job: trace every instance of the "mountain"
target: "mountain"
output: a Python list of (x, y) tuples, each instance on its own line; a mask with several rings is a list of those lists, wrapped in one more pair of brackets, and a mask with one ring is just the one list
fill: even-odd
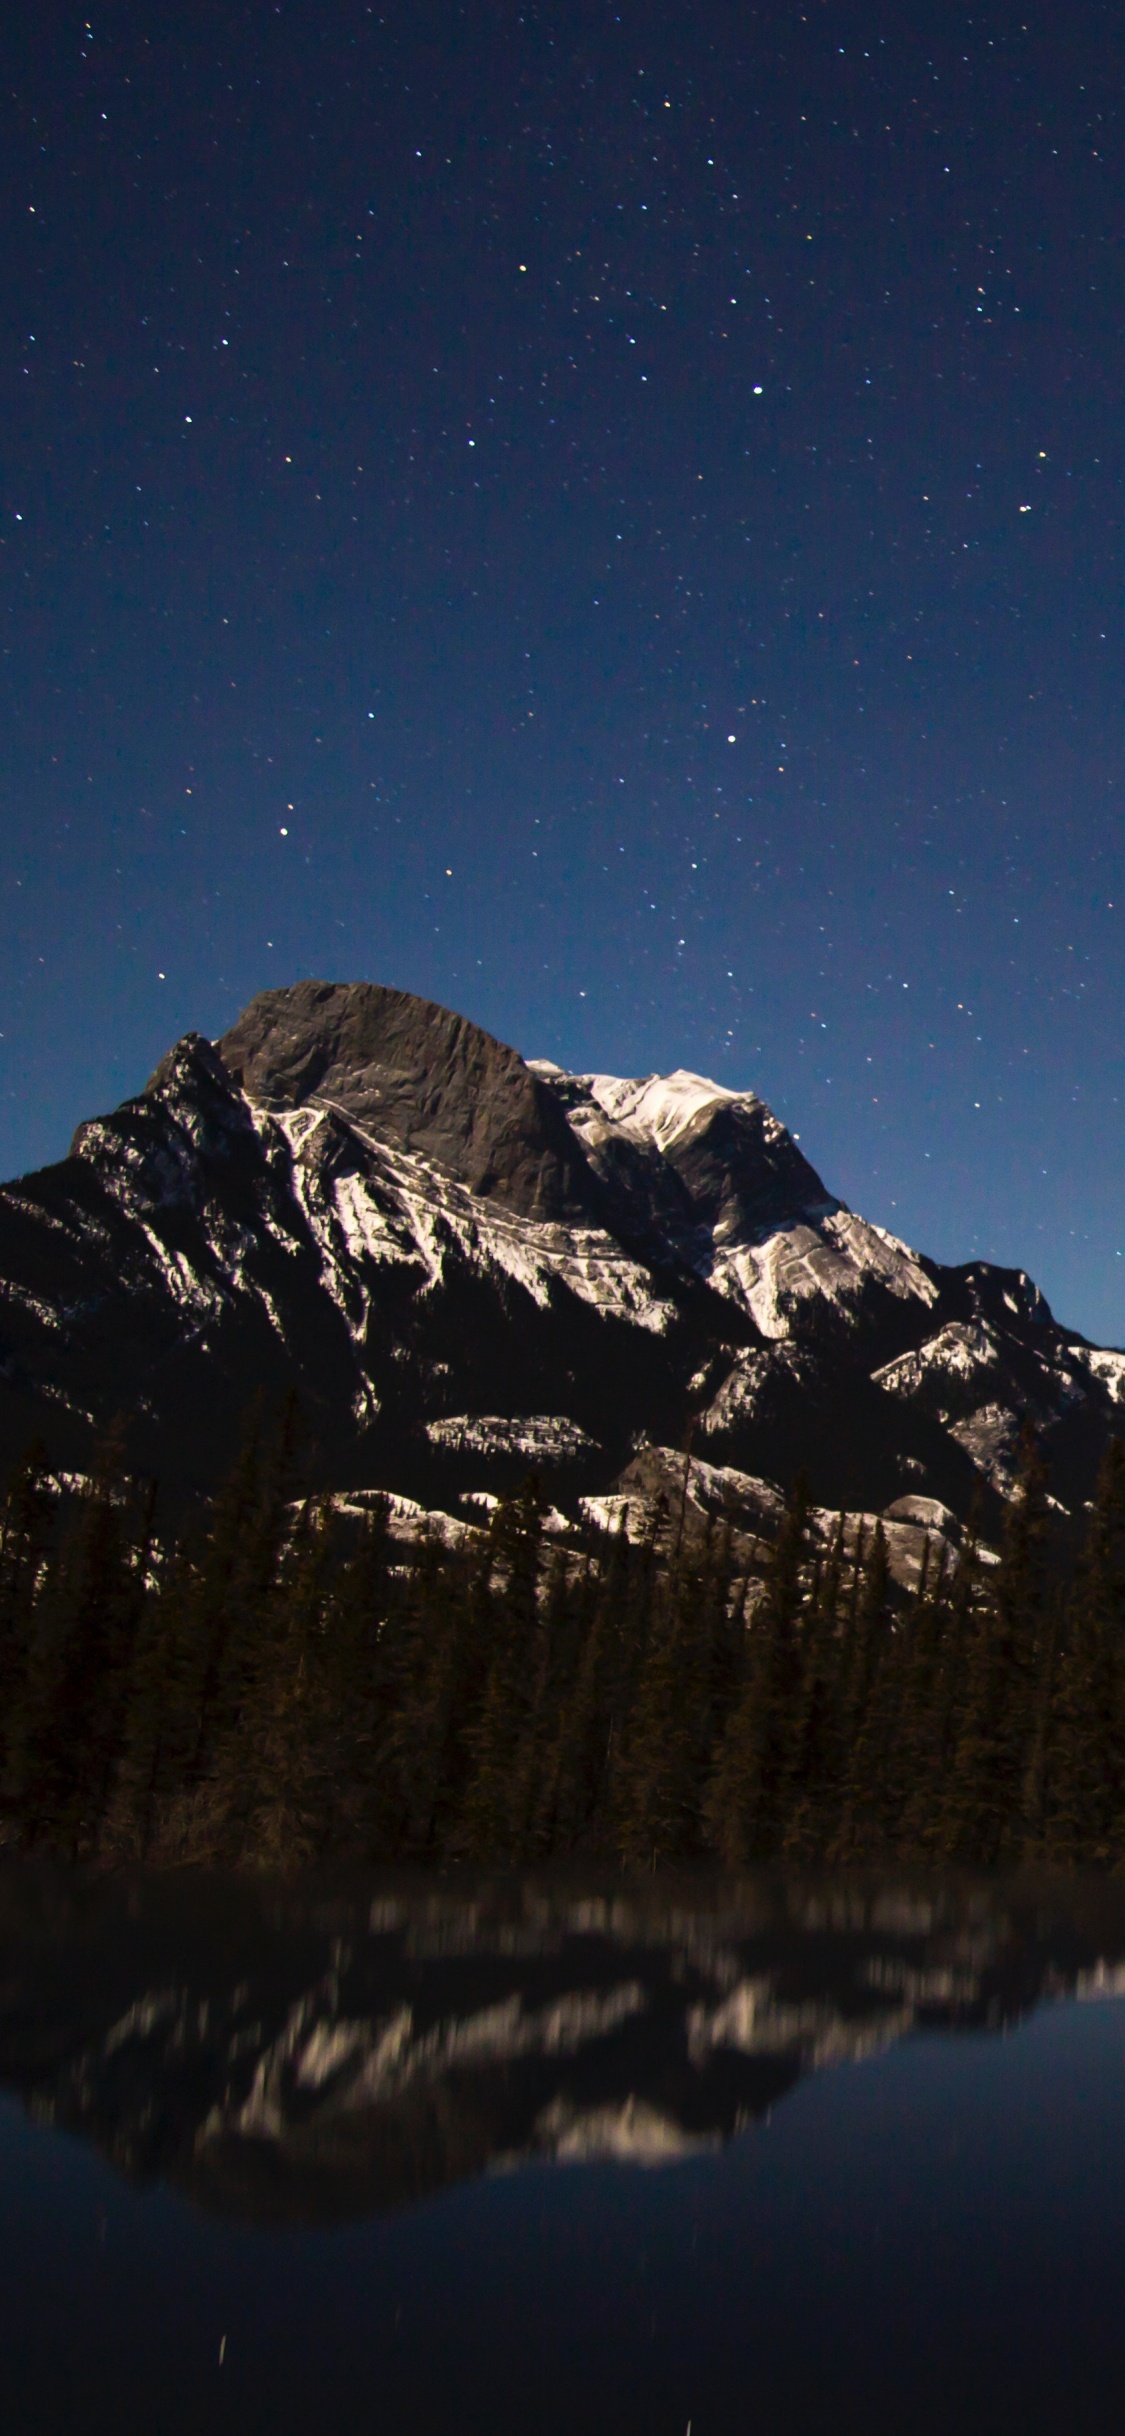
[(272, 1407), (298, 1388), (318, 1480), (340, 1491), (381, 1485), (436, 1507), (505, 1488), (536, 1464), (558, 1504), (606, 1495), (644, 1452), (685, 1444), (753, 1508), (804, 1463), (821, 1506), (966, 1513), (977, 1488), (995, 1515), (1010, 1486), (1023, 1421), (1039, 1429), (1060, 1504), (1081, 1505), (1125, 1402), (1125, 1358), (1061, 1328), (1028, 1276), (980, 1262), (948, 1267), (915, 1252), (835, 1199), (764, 1102), (685, 1072), (630, 1081), (526, 1060), (459, 1015), (391, 988), (307, 981), (259, 995), (218, 1043), (187, 1034), (134, 1099), (77, 1129), (68, 1158), (0, 1189), (0, 1455), (12, 1462), (38, 1433), (57, 1467), (82, 1471), (106, 1426), (121, 1415), (131, 1462), (180, 1489), (210, 1487), (230, 1460), (255, 1395)]

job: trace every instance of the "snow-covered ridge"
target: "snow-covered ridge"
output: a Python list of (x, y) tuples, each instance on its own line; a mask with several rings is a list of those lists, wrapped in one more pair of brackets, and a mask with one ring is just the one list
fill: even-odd
[(997, 1371), (1000, 1361), (1000, 1348), (993, 1334), (982, 1324), (949, 1323), (917, 1349), (874, 1371), (875, 1382), (894, 1395), (913, 1396), (929, 1378), (968, 1387)]
[(930, 1307), (937, 1298), (937, 1288), (909, 1246), (847, 1210), (832, 1209), (815, 1225), (804, 1223), (772, 1235), (762, 1246), (728, 1252), (717, 1245), (705, 1270), (710, 1284), (747, 1307), (764, 1337), (779, 1339), (791, 1334), (794, 1312), (801, 1304), (820, 1298), (847, 1312), (868, 1285), (876, 1284), (903, 1301), (915, 1299)]
[[(599, 1074), (573, 1076), (571, 1080), (585, 1085), (596, 1104), (617, 1127), (664, 1155), (687, 1132), (721, 1104), (738, 1104), (758, 1110), (763, 1105), (753, 1092), (736, 1092), (688, 1070), (678, 1069), (668, 1075), (631, 1079)], [(779, 1135), (784, 1130), (771, 1118)]]

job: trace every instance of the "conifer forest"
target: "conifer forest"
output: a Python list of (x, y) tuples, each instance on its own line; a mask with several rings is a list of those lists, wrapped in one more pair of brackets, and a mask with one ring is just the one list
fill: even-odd
[(969, 1527), (956, 1555), (935, 1539), (909, 1593), (892, 1583), (881, 1526), (845, 1515), (813, 1544), (804, 1482), (795, 1484), (778, 1538), (748, 1561), (728, 1520), (689, 1544), (667, 1500), (655, 1501), (640, 1536), (589, 1529), (584, 1543), (552, 1546), (535, 1477), (459, 1545), (425, 1533), (406, 1551), (390, 1532), (385, 1501), (374, 1500), (360, 1522), (301, 1490), (293, 1415), (271, 1434), (254, 1427), (212, 1506), (165, 1530), (155, 1489), (126, 1477), (112, 1439), (92, 1477), (67, 1490), (32, 1449), (8, 1489), (0, 1540), (0, 1834), (8, 1848), (96, 1861), (289, 1867), (335, 1858), (499, 1865), (564, 1857), (647, 1868), (666, 1861), (868, 1860), (1113, 1863), (1125, 1856), (1125, 1451), (1112, 1443), (1078, 1548), (1060, 1542), (1041, 1456), (1029, 1439), (998, 1562)]

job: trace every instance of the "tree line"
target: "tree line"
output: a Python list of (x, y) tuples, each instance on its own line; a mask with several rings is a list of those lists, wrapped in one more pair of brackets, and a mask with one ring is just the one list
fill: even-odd
[(810, 1529), (807, 1484), (796, 1482), (775, 1544), (749, 1554), (730, 1514), (686, 1534), (683, 1514), (656, 1500), (639, 1537), (591, 1530), (583, 1547), (551, 1543), (538, 1479), (498, 1504), (486, 1533), (451, 1547), (434, 1531), (405, 1549), (376, 1500), (358, 1527), (326, 1497), (300, 1495), (296, 1422), (291, 1412), (271, 1437), (255, 1426), (208, 1512), (171, 1533), (160, 1528), (154, 1489), (127, 1477), (112, 1439), (78, 1492), (63, 1492), (33, 1449), (11, 1482), (0, 1524), (0, 1834), (8, 1847), (96, 1860), (290, 1867), (332, 1857), (496, 1865), (565, 1856), (642, 1866), (709, 1856), (722, 1862), (905, 1857), (991, 1865), (1029, 1859), (1110, 1865), (1125, 1856), (1125, 1451), (1109, 1446), (1076, 1563), (1058, 1545), (1043, 1461), (1029, 1438), (998, 1561), (987, 1562), (971, 1520), (957, 1552), (930, 1538), (910, 1593), (892, 1583), (882, 1524), (841, 1515), (828, 1541)]

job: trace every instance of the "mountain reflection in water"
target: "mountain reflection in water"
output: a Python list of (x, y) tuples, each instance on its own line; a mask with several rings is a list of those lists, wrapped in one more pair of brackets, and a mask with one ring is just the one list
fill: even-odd
[(328, 2223), (399, 2209), (460, 2181), (528, 2161), (614, 2159), (653, 2169), (727, 2142), (770, 2112), (809, 2072), (881, 2050), (920, 2027), (1000, 2029), (1051, 1997), (1125, 1994), (1125, 1891), (1115, 1885), (890, 1878), (605, 1881), (386, 1877), (335, 1887), (253, 1887), (201, 1881), (86, 1882), (14, 1868), (0, 1875), (0, 2082), (40, 2120), (86, 2137), (130, 2180), (171, 2182), (210, 2212), (249, 2223)]

